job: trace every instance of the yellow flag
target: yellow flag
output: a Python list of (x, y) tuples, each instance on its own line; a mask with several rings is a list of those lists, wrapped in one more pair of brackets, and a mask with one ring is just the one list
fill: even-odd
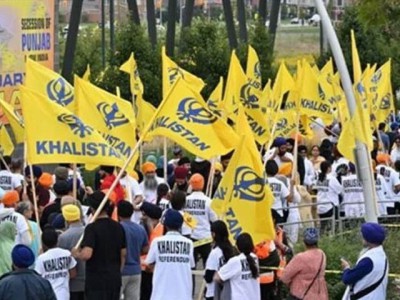
[(246, 232), (250, 234), (256, 244), (266, 240), (272, 240), (276, 237), (271, 215), (271, 206), (274, 199), (269, 187), (265, 182), (263, 165), (252, 136), (248, 134), (242, 135), (241, 140), (234, 153), (215, 194), (211, 206), (213, 210), (217, 213), (227, 225), (232, 240), (236, 239), (242, 232)]
[(353, 128), (353, 124), (354, 123), (349, 120), (345, 122), (342, 122), (342, 128), (340, 136), (338, 140), (338, 144), (337, 146), (341, 154), (350, 161), (354, 163), (355, 163), (354, 152), (356, 145), (355, 128)]
[(277, 137), (288, 137), (295, 133), (297, 128), (296, 123), (297, 121), (296, 112), (292, 111), (279, 111), (277, 114), (274, 136), (272, 137), (273, 139)]
[(139, 75), (139, 73), (136, 61), (132, 52), (129, 58), (125, 63), (120, 66), (120, 70), (130, 75), (130, 87), (132, 95), (136, 95), (143, 94), (144, 90), (144, 87)]
[(2, 155), (5, 156), (11, 156), (14, 150), (14, 145), (12, 141), (4, 124), (0, 124), (0, 150)]
[(137, 126), (142, 134), (143, 132), (148, 124), (148, 123), (152, 118), (156, 111), (156, 109), (152, 104), (148, 102), (143, 99), (142, 95), (139, 94), (137, 97), (135, 102), (136, 106), (136, 114)]
[(268, 110), (269, 114), (268, 115), (269, 117), (269, 121), (272, 121), (273, 119), (271, 115), (274, 113), (273, 108), (272, 88), (271, 83), (272, 85), (272, 81), (269, 79), (264, 88), (262, 92), (262, 96), (260, 100), (261, 111), (262, 110), (265, 114)]
[(261, 91), (262, 85), (261, 68), (259, 58), (254, 48), (249, 45), (248, 48), (248, 55), (246, 71), (246, 75), (254, 87), (260, 89)]
[(207, 102), (207, 105), (208, 109), (216, 115), (220, 117), (226, 117), (224, 116), (222, 100), (223, 94), (223, 77), (220, 77), (220, 80), (218, 84), (211, 94)]
[(191, 88), (197, 92), (201, 91), (205, 85), (204, 81), (200, 78), (179, 67), (175, 62), (166, 55), (165, 46), (162, 49), (162, 71), (163, 97), (165, 98), (168, 92), (172, 87), (178, 78), (182, 78)]
[(82, 77), (83, 80), (88, 81), (90, 82), (90, 78), (91, 74), (90, 65), (88, 64), (85, 72)]
[(354, 83), (357, 83), (361, 81), (362, 75), (362, 70), (361, 66), (355, 38), (354, 30), (351, 30), (351, 43), (352, 53), (353, 71), (353, 75)]
[(229, 125), (209, 111), (202, 97), (188, 86), (183, 79), (178, 79), (167, 95), (161, 103), (152, 119), (148, 134), (148, 137), (163, 136), (173, 140), (178, 144), (185, 148), (190, 152), (205, 159), (224, 154), (232, 150), (238, 144), (238, 137)]
[(15, 110), (10, 104), (2, 100), (0, 100), (0, 105), (4, 114), (5, 114), (13, 131), (15, 137), (16, 143), (23, 143), (25, 138), (24, 133), (24, 127), (22, 118)]
[(30, 164), (69, 163), (80, 163), (94, 165), (107, 165), (122, 166), (123, 162), (122, 158), (118, 151), (111, 147), (95, 129), (85, 124), (75, 115), (65, 108), (49, 100), (45, 96), (23, 86), (21, 88), (22, 109), (25, 123), (27, 142), (27, 159)]
[(283, 97), (285, 93), (286, 93), (293, 88), (295, 83), (284, 62), (282, 61), (279, 68), (273, 87), (272, 93), (273, 105), (274, 111), (277, 112), (281, 107)]
[(234, 120), (236, 119), (236, 115), (239, 103), (240, 103), (240, 89), (242, 84), (248, 81), (242, 69), (239, 61), (236, 55), (235, 50), (233, 50), (231, 56), (230, 64), (228, 74), (225, 90), (223, 101), (223, 107), (228, 117)]
[(58, 104), (65, 107), (71, 111), (73, 111), (74, 107), (74, 88), (60, 75), (55, 72), (28, 58), (26, 62), (26, 67), (25, 86), (40, 94), (45, 95), (49, 99)]
[(332, 110), (337, 107), (337, 103), (341, 98), (341, 89), (339, 81), (339, 77), (334, 75), (333, 64), (332, 59), (330, 59), (321, 70), (317, 75), (318, 79), (319, 89), (320, 98), (328, 102)]

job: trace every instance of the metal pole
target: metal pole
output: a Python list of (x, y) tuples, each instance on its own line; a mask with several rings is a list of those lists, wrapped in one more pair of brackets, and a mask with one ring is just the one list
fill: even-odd
[(101, 5), (101, 41), (102, 47), (101, 51), (102, 59), (102, 68), (105, 69), (106, 62), (105, 59), (105, 20), (105, 0), (102, 0)]
[(233, 14), (230, 0), (222, 0), (223, 7), (226, 25), (230, 48), (232, 49), (236, 49), (238, 45), (237, 42), (236, 34), (235, 29), (233, 17)]
[(269, 32), (271, 36), (271, 48), (273, 52), (275, 41), (277, 28), (280, 10), (280, 8), (281, 0), (272, 0), (271, 12), (270, 15)]
[(82, 10), (83, 0), (73, 0), (72, 5), (69, 23), (65, 49), (64, 59), (62, 71), (62, 76), (71, 83), (72, 81), (72, 73), (75, 51), (79, 29), (80, 19)]
[(182, 28), (186, 27), (190, 27), (193, 16), (194, 4), (194, 0), (186, 0), (183, 12), (183, 17), (181, 27), (182, 25)]
[(110, 48), (112, 55), (115, 51), (115, 37), (114, 32), (115, 34), (114, 25), (114, 0), (109, 0), (109, 11), (110, 17), (109, 15), (110, 29)]
[[(351, 118), (355, 114), (356, 108), (356, 103), (353, 91), (353, 87), (343, 54), (343, 53), (327, 12), (322, 0), (315, 0), (316, 6), (320, 16), (335, 60), (335, 62), (339, 71), (347, 102)], [(372, 170), (370, 163), (370, 159), (367, 146), (357, 141), (355, 154), (357, 163), (357, 172), (359, 179), (363, 186), (363, 192), (365, 203), (365, 209), (366, 213), (365, 220), (368, 222), (378, 222), (377, 215), (375, 183), (373, 179)]]
[(154, 50), (157, 44), (157, 39), (156, 22), (155, 11), (154, 0), (146, 0), (147, 12), (148, 33), (149, 35), (150, 41)]
[(171, 57), (174, 53), (175, 41), (176, 18), (177, 10), (177, 0), (169, 0), (168, 3), (168, 15), (167, 32), (166, 45), (166, 49), (167, 55)]
[(136, 0), (127, 0), (129, 12), (130, 12), (133, 23), (140, 25), (140, 20), (138, 8)]
[(241, 42), (246, 43), (247, 43), (247, 36), (246, 17), (246, 10), (244, 0), (237, 0), (238, 19), (239, 23), (239, 35)]
[(259, 3), (259, 18), (263, 25), (265, 26), (265, 25), (267, 18), (267, 0), (260, 0)]

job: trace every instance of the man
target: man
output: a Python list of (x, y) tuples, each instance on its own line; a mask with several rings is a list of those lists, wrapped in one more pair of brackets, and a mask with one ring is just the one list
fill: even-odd
[(56, 295), (57, 299), (62, 299), (69, 300), (69, 282), (70, 278), (74, 278), (76, 275), (76, 261), (71, 255), (71, 251), (57, 247), (58, 239), (58, 233), (52, 228), (45, 228), (42, 234), (42, 243), (44, 252), (37, 259), (35, 263), (35, 271), (50, 282)]
[(386, 152), (390, 152), (390, 141), (389, 136), (385, 133), (385, 129), (386, 125), (385, 123), (380, 123), (378, 127), (380, 138), (381, 141), (383, 145), (385, 153)]
[[(23, 201), (28, 200), (33, 204), (34, 204), (32, 185), (35, 185), (35, 189), (36, 193), (38, 209), (39, 215), (40, 215), (44, 208), (50, 201), (50, 194), (49, 190), (42, 187), (38, 181), (43, 173), (41, 168), (37, 166), (33, 165), (32, 167), (33, 175), (31, 177), (30, 167), (26, 166), (24, 170), (25, 178), (26, 183), (27, 181), (27, 195), (24, 194), (22, 198)], [(32, 178), (33, 176), (33, 181), (32, 183)]]
[(145, 262), (150, 268), (154, 266), (153, 286), (158, 287), (153, 289), (151, 297), (152, 300), (166, 300), (170, 299), (179, 300), (185, 300), (192, 299), (192, 277), (191, 270), (195, 265), (193, 255), (193, 245), (192, 241), (182, 236), (179, 231), (183, 223), (183, 216), (177, 211), (170, 209), (165, 213), (164, 220), (164, 225), (166, 229), (166, 235), (156, 238), (151, 245), (148, 255)]
[(122, 281), (121, 296), (123, 295), (124, 299), (136, 300), (140, 300), (141, 271), (140, 260), (140, 255), (148, 252), (148, 240), (147, 235), (143, 227), (135, 223), (130, 221), (134, 210), (133, 205), (127, 201), (121, 201), (118, 205), (118, 216), (120, 223), (123, 227), (125, 232), (126, 244), (127, 245), (125, 265), (122, 271)]
[(221, 182), (223, 174), (222, 175), (223, 169), (223, 167), (221, 163), (217, 162), (215, 162), (214, 167), (214, 175), (212, 185), (212, 196), (214, 195), (218, 187), (220, 182)]
[(182, 149), (178, 146), (175, 146), (173, 150), (173, 152), (174, 158), (169, 161), (168, 164), (172, 164), (172, 165), (176, 166), (179, 160), (183, 157), (183, 153)]
[(275, 160), (279, 168), (282, 163), (289, 162), (293, 162), (293, 156), (291, 153), (287, 152), (287, 143), (285, 138), (281, 137), (277, 137), (274, 141), (273, 143), (273, 147), (275, 147), (275, 151), (272, 156), (269, 159)]
[(198, 257), (199, 255), (201, 257), (204, 267), (211, 250), (211, 243), (212, 239), (211, 234), (211, 228), (210, 224), (218, 219), (216, 214), (211, 208), (211, 199), (203, 193), (204, 183), (204, 177), (196, 172), (190, 179), (190, 185), (193, 191), (191, 195), (187, 196), (186, 203), (185, 212), (189, 213), (196, 221), (196, 226), (192, 229), (191, 238), (194, 241), (204, 240), (209, 239), (207, 243), (195, 248), (194, 253), (195, 262), (197, 265)]
[[(100, 167), (100, 171), (99, 171), (101, 178), (100, 190), (105, 190), (110, 189), (110, 188), (116, 179), (116, 177), (114, 174), (115, 167), (113, 166), (106, 166), (104, 165)], [(125, 199), (125, 193), (123, 188), (120, 183), (121, 182), (118, 182), (113, 191), (115, 193), (116, 203)]]
[(33, 270), (28, 268), (35, 262), (34, 254), (30, 248), (24, 245), (16, 245), (13, 249), (11, 254), (14, 271), (11, 272), (4, 275), (0, 278), (0, 299), (5, 300), (13, 300), (18, 299), (31, 300), (35, 300), (39, 299), (44, 300), (57, 300), (51, 285), (47, 280), (43, 278)]
[[(123, 189), (124, 189), (125, 199), (126, 200), (132, 201), (132, 203), (136, 204), (136, 205), (142, 202), (143, 198), (143, 192), (139, 185), (139, 184), (136, 179), (135, 179), (129, 175), (128, 175), (126, 171), (124, 171), (121, 178), (119, 182)], [(118, 166), (116, 169), (119, 173), (121, 169)]]
[(308, 159), (308, 150), (306, 146), (304, 145), (299, 145), (298, 147), (298, 151), (299, 155), (303, 158), (304, 162), (304, 185), (310, 188), (315, 183), (316, 175), (312, 162)]
[(3, 156), (3, 158), (0, 162), (0, 169), (1, 167), (0, 176), (0, 186), (4, 191), (15, 190), (19, 193), (21, 192), (22, 188), (22, 183), (19, 177), (9, 171), (9, 166), (11, 163), (11, 157), (9, 156)]
[(44, 226), (49, 223), (49, 217), (53, 214), (57, 214), (61, 213), (61, 198), (68, 195), (72, 192), (71, 185), (68, 181), (63, 180), (63, 181), (59, 180), (61, 181), (58, 181), (54, 184), (53, 189), (56, 195), (56, 198), (53, 203), (50, 204), (45, 207), (40, 218), (40, 226), (43, 230)]
[[(191, 168), (190, 166), (191, 174), (193, 174), (198, 173), (203, 176), (205, 182), (208, 182), (209, 177), (211, 168), (211, 162), (200, 157), (196, 157), (191, 163)], [(206, 191), (207, 186), (205, 185), (204, 184), (203, 192), (207, 192)]]
[(153, 204), (156, 204), (157, 196), (157, 188), (160, 183), (165, 183), (164, 179), (160, 178), (156, 176), (156, 165), (151, 162), (147, 162), (142, 165), (142, 170), (144, 177), (143, 181), (140, 184), (140, 188), (141, 188), (143, 192), (144, 200)]
[(189, 172), (187, 168), (183, 166), (177, 166), (174, 171), (174, 175), (175, 183), (172, 189), (172, 191), (180, 190), (186, 193), (190, 192), (189, 191), (188, 176)]
[(363, 300), (386, 299), (386, 293), (388, 281), (389, 263), (382, 244), (385, 239), (385, 229), (377, 223), (364, 223), (361, 227), (361, 231), (364, 249), (355, 266), (351, 268), (349, 263), (342, 258), (341, 262), (343, 270), (342, 279), (343, 283), (348, 285), (343, 299), (361, 299)]
[[(97, 219), (85, 228), (81, 249), (74, 249), (73, 254), (75, 258), (86, 261), (86, 267), (85, 296), (87, 300), (119, 300), (121, 285), (121, 271), (125, 263), (126, 249), (125, 236), (123, 228), (119, 223), (109, 218), (108, 213), (110, 206), (110, 201), (108, 200), (102, 209)], [(88, 197), (88, 201), (93, 214), (99, 207), (105, 195), (103, 192), (96, 191)]]
[[(79, 240), (84, 231), (84, 227), (81, 220), (81, 211), (78, 206), (72, 204), (68, 204), (62, 207), (62, 214), (68, 226), (67, 230), (60, 235), (58, 241), (58, 247), (71, 251), (75, 246)], [(69, 291), (71, 300), (84, 300), (85, 282), (85, 262), (81, 260), (77, 260), (76, 270), (77, 274), (75, 278), (71, 278), (69, 284)]]
[(20, 244), (29, 245), (31, 244), (32, 240), (28, 223), (25, 219), (23, 215), (15, 211), (15, 209), (20, 199), (17, 191), (11, 190), (6, 193), (3, 197), (2, 202), (5, 208), (0, 209), (0, 223), (5, 221), (9, 221), (13, 222), (16, 226), (16, 241), (15, 239), (16, 244)]
[(393, 145), (395, 139), (399, 134), (399, 124), (397, 122), (393, 122), (390, 126), (391, 131), (387, 133), (387, 134), (389, 138), (390, 144), (390, 148), (388, 149), (391, 149)]

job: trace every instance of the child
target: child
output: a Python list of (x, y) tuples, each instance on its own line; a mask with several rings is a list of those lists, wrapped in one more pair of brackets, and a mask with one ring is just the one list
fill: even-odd
[(158, 206), (164, 211), (169, 208), (170, 208), (169, 191), (169, 187), (167, 184), (163, 183), (162, 183), (158, 185), (157, 190), (157, 206)]

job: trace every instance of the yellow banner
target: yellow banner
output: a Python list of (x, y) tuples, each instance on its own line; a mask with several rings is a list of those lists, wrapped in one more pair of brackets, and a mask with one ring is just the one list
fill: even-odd
[(16, 110), (8, 103), (4, 101), (0, 100), (0, 105), (2, 109), (3, 112), (9, 121), (9, 123), (12, 129), (17, 143), (23, 143), (25, 138), (24, 133), (24, 127), (22, 118)]
[(1, 155), (6, 156), (11, 156), (14, 150), (14, 145), (12, 141), (4, 124), (0, 124), (0, 149)]

